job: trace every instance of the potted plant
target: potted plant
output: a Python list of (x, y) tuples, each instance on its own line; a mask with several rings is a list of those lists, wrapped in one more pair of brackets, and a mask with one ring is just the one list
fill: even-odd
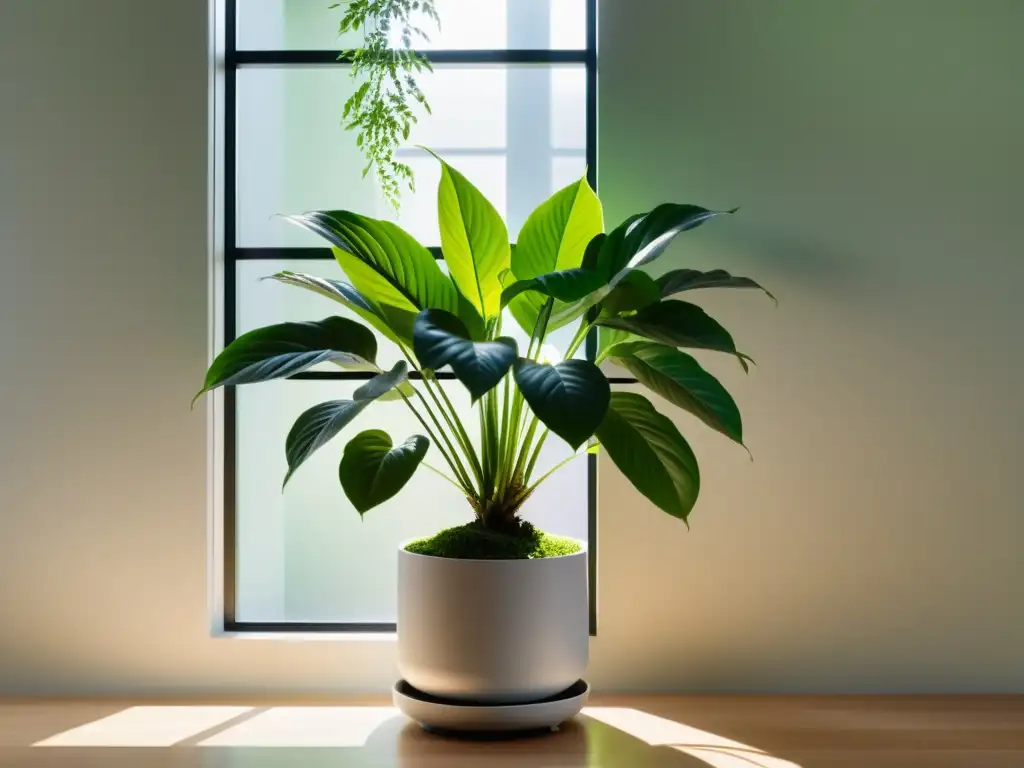
[[(315, 211), (286, 218), (326, 239), (350, 282), (285, 271), (272, 278), (335, 300), (348, 314), (309, 322), (288, 322), (253, 330), (232, 341), (210, 365), (201, 391), (286, 377), (327, 362), (377, 373), (347, 399), (325, 402), (302, 413), (286, 437), (287, 481), (309, 456), (337, 436), (355, 416), (379, 400), (410, 409), (422, 427), (422, 434), (392, 436), (374, 429), (350, 437), (339, 458), (341, 488), (361, 516), (397, 494), (422, 464), (445, 476), (469, 504), (469, 523), (402, 546), (399, 552), (399, 665), (406, 682), (427, 694), (452, 700), (510, 703), (539, 700), (572, 686), (585, 671), (588, 645), (586, 544), (536, 530), (521, 514), (534, 491), (558, 466), (538, 477), (537, 456), (546, 439), (563, 439), (579, 456), (600, 447), (640, 493), (665, 512), (685, 522), (697, 498), (700, 481), (697, 459), (674, 423), (641, 394), (613, 391), (599, 363), (609, 360), (627, 368), (643, 385), (738, 443), (743, 440), (740, 412), (723, 386), (683, 349), (709, 350), (734, 356), (746, 369), (747, 360), (720, 323), (677, 295), (699, 288), (761, 286), (723, 271), (673, 270), (655, 279), (646, 271), (676, 236), (726, 212), (671, 202), (631, 217), (605, 235), (601, 204), (584, 178), (558, 192), (532, 212), (513, 247), (499, 213), (464, 176), (441, 160), (439, 225), (446, 275), (428, 250), (395, 224), (346, 211)], [(434, 375), (450, 369), (470, 394), (479, 422), (464, 422)], [(541, 359), (548, 333), (574, 323), (577, 331), (561, 359)], [(377, 335), (397, 345), (404, 359), (386, 371), (377, 366)], [(525, 349), (502, 333), (506, 310), (530, 337)], [(589, 333), (602, 330), (597, 361), (576, 357)], [(442, 468), (424, 461), (435, 453)]]

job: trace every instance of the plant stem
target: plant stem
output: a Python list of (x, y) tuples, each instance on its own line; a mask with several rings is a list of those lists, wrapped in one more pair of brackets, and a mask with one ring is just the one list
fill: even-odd
[(453, 485), (462, 492), (466, 490), (454, 479), (429, 463), (424, 461), (422, 465)]
[(534, 483), (526, 489), (523, 493), (527, 495), (532, 494), (540, 484), (556, 471), (564, 466), (577, 457), (587, 455), (587, 451), (585, 450), (581, 452), (574, 453), (551, 468)]
[(550, 431), (546, 428), (539, 438), (532, 456), (526, 468), (524, 480), (528, 484), (542, 447)]
[(435, 382), (437, 391), (442, 394), (450, 412), (444, 406), (431, 386), (428, 379), (424, 378), (425, 389), (434, 401), (441, 414), (460, 446), (470, 464), (478, 483), (482, 483), (482, 474), (479, 460), (473, 448), (457, 414), (444, 394), (443, 387), (439, 382)]
[(460, 465), (455, 462), (452, 458), (445, 450), (444, 446), (440, 443), (430, 427), (413, 405), (410, 399), (399, 389), (399, 393), (403, 400), (426, 431), (433, 444), (437, 446), (443, 457), (462, 484), (462, 490), (468, 495), (472, 496), (472, 486)]
[(438, 381), (437, 386), (437, 391), (454, 419), (458, 434), (465, 450), (472, 464), (479, 481), (482, 480), (482, 473), (480, 460), (467, 432), (453, 405), (444, 390), (444, 388)]

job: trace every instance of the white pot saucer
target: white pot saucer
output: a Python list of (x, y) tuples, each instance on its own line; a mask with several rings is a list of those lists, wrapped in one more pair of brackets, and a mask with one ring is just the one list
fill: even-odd
[(589, 696), (589, 685), (581, 679), (561, 693), (537, 702), (501, 705), (445, 700), (421, 692), (401, 679), (394, 685), (393, 702), (401, 712), (429, 730), (442, 733), (509, 734), (517, 732), (546, 729), (553, 730), (580, 712)]

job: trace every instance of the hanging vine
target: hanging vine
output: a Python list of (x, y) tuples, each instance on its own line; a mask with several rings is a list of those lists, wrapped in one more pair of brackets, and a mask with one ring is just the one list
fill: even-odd
[(395, 158), (395, 150), (408, 138), (413, 125), (419, 121), (415, 111), (418, 107), (430, 114), (430, 106), (416, 79), (425, 71), (434, 71), (427, 58), (415, 50), (413, 43), (430, 40), (427, 32), (418, 25), (421, 19), (431, 20), (439, 28), (441, 23), (433, 0), (348, 0), (348, 3), (334, 3), (331, 8), (346, 7), (339, 26), (339, 34), (362, 30), (364, 35), (363, 47), (342, 52), (339, 56), (352, 61), (351, 77), (360, 84), (344, 105), (342, 118), (345, 129), (356, 132), (356, 142), (366, 161), (362, 172), (364, 177), (373, 171), (386, 200), (398, 211), (402, 187), (415, 191), (413, 172), (409, 166)]

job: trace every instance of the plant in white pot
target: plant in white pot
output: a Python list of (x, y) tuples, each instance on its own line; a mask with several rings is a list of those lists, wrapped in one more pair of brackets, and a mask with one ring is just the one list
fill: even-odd
[[(722, 271), (673, 270), (656, 279), (642, 269), (656, 260), (675, 236), (723, 213), (692, 205), (666, 204), (630, 218), (605, 235), (600, 202), (584, 178), (558, 192), (532, 212), (513, 247), (497, 210), (458, 172), (443, 162), (438, 196), (440, 237), (447, 275), (426, 248), (395, 224), (346, 211), (315, 211), (287, 218), (327, 240), (349, 281), (284, 271), (272, 278), (336, 300), (347, 316), (278, 324), (251, 331), (232, 341), (210, 365), (202, 391), (292, 376), (324, 362), (376, 373), (348, 399), (321, 403), (302, 414), (286, 437), (287, 481), (312, 453), (323, 447), (367, 407), (408, 407), (422, 428), (422, 434), (392, 436), (377, 429), (350, 436), (340, 456), (339, 477), (343, 491), (361, 516), (397, 494), (421, 465), (445, 476), (468, 504), (471, 522), (405, 545), (399, 552), (399, 665), (407, 684), (434, 697), (501, 704), (541, 700), (572, 686), (586, 670), (588, 642), (586, 545), (540, 531), (520, 516), (525, 503), (557, 466), (540, 475), (536, 461), (547, 439), (563, 439), (578, 457), (600, 446), (637, 490), (663, 511), (685, 522), (696, 500), (700, 481), (696, 457), (675, 425), (641, 394), (613, 391), (598, 363), (607, 360), (623, 366), (656, 394), (742, 444), (741, 416), (731, 396), (684, 348), (723, 352), (747, 364), (727, 331), (694, 304), (673, 297), (698, 288), (760, 286)], [(473, 424), (461, 417), (433, 372), (449, 369), (468, 391), (477, 414)], [(549, 333), (571, 324), (576, 330), (562, 360), (541, 359)], [(377, 367), (378, 334), (396, 345), (403, 359), (387, 371)], [(502, 332), (506, 308), (530, 339), (524, 349)], [(591, 331), (602, 329), (598, 361), (575, 358)]]

